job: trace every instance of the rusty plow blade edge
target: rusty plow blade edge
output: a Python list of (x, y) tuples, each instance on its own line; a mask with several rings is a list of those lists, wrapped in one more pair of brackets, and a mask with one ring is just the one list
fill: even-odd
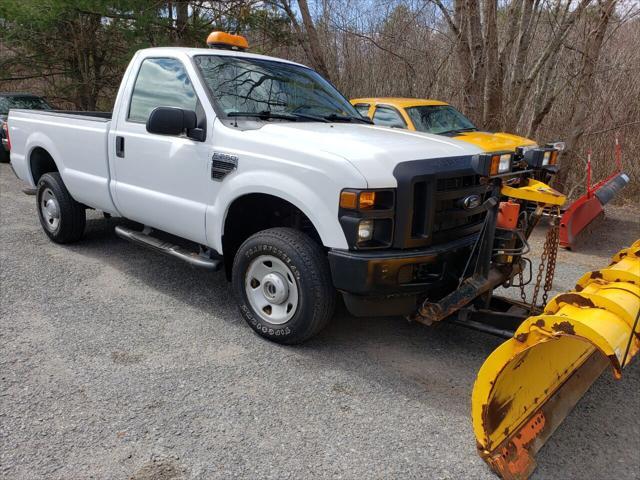
[(480, 455), (501, 478), (512, 480), (528, 478), (535, 468), (535, 455), (575, 405), (608, 365), (612, 367), (615, 378), (620, 378), (623, 369), (640, 350), (640, 326), (637, 321), (640, 308), (640, 239), (630, 247), (617, 253), (608, 267), (584, 275), (573, 290), (554, 297), (541, 315), (530, 317), (521, 324), (513, 337), (502, 344), (486, 359), (477, 376), (472, 395), (472, 421)]

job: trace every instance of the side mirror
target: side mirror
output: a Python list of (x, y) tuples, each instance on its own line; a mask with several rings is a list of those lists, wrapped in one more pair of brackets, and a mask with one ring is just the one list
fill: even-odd
[(204, 131), (197, 126), (197, 116), (194, 111), (173, 107), (157, 107), (151, 113), (147, 121), (146, 126), (147, 132), (152, 133), (166, 135), (180, 135), (184, 133), (195, 140), (204, 141)]

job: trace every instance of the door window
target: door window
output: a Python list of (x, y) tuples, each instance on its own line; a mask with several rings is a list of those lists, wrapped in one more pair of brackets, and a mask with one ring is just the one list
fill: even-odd
[(145, 123), (153, 110), (157, 107), (176, 107), (195, 111), (198, 100), (192, 84), (183, 65), (179, 60), (170, 58), (148, 58), (142, 63), (133, 89), (128, 116), (128, 120), (132, 122)]
[(400, 114), (397, 110), (391, 107), (382, 106), (378, 106), (375, 111), (373, 118), (374, 124), (379, 125), (385, 126), (402, 128), (406, 128), (406, 124)]
[(370, 106), (369, 104), (359, 103), (355, 105), (354, 105), (356, 109), (363, 117), (368, 118), (368, 113)]

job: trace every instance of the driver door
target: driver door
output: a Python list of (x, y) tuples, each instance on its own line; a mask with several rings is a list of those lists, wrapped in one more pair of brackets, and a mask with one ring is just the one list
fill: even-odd
[(128, 106), (119, 116), (117, 125), (110, 137), (111, 160), (115, 175), (114, 189), (116, 206), (123, 216), (147, 225), (202, 244), (206, 244), (205, 223), (205, 210), (211, 199), (212, 182), (209, 170), (210, 166), (211, 147), (205, 142), (197, 141), (182, 135), (176, 136), (147, 133), (146, 122), (154, 107), (169, 106), (197, 111), (198, 123), (207, 126), (206, 116), (184, 64), (178, 58), (146, 58), (141, 63), (134, 79)]

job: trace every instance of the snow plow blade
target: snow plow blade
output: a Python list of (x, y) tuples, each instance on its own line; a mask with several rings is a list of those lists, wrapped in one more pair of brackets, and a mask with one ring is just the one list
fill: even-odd
[(543, 313), (526, 319), (511, 338), (497, 348), (487, 359), (479, 371), (472, 394), (472, 420), (480, 455), (498, 475), (507, 480), (527, 479), (535, 468), (534, 456), (596, 379), (610, 365), (616, 378), (620, 378), (623, 369), (640, 350), (640, 326), (638, 322), (640, 307), (640, 239), (630, 247), (617, 253), (607, 268), (585, 274), (578, 282), (574, 290), (554, 297), (545, 308)]

